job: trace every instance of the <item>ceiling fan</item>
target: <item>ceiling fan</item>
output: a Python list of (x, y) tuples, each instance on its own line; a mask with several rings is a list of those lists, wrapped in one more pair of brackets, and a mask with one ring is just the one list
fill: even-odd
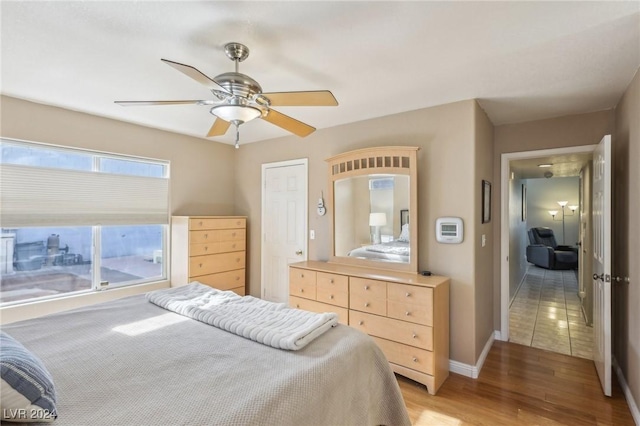
[(274, 110), (271, 106), (337, 106), (338, 102), (329, 90), (313, 91), (278, 92), (263, 93), (262, 89), (258, 82), (247, 75), (238, 72), (240, 62), (244, 61), (249, 56), (249, 49), (243, 44), (232, 42), (224, 46), (225, 53), (235, 64), (235, 71), (221, 74), (212, 79), (193, 67), (165, 59), (161, 60), (191, 78), (208, 88), (217, 100), (180, 100), (158, 101), (115, 101), (115, 103), (124, 106), (167, 105), (194, 104), (208, 106), (212, 106), (210, 111), (216, 118), (207, 135), (209, 137), (224, 135), (232, 123), (236, 128), (236, 136), (235, 147), (239, 148), (239, 126), (256, 118), (260, 118), (301, 137), (305, 137), (315, 131), (314, 127)]

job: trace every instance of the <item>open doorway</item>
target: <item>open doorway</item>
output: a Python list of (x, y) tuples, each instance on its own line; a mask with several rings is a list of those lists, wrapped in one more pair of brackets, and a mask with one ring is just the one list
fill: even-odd
[[(592, 333), (590, 322), (592, 299), (589, 291), (591, 280), (583, 274), (591, 272), (590, 257), (583, 254), (589, 250), (591, 205), (590, 200), (591, 159), (595, 146), (576, 147), (503, 154), (501, 168), (502, 177), (501, 268), (501, 336), (503, 340), (591, 359)], [(561, 252), (558, 264), (534, 261), (534, 251), (528, 251), (532, 228), (542, 228), (559, 244), (575, 251), (566, 257)]]

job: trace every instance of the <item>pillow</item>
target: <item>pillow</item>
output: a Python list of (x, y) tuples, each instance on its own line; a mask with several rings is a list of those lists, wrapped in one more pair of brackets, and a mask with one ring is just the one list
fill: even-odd
[(32, 353), (12, 337), (4, 332), (0, 332), (0, 407), (1, 419), (17, 422), (51, 422), (57, 417), (56, 410), (56, 396), (52, 377), (39, 358)]
[(404, 242), (409, 242), (410, 235), (409, 234), (409, 224), (407, 223), (403, 225), (402, 226), (401, 232), (400, 234), (397, 240), (397, 241)]

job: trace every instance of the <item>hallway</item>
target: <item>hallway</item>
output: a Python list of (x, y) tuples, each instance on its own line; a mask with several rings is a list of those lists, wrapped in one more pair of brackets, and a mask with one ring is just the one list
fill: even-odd
[(578, 285), (575, 270), (548, 270), (531, 265), (510, 307), (509, 314), (510, 342), (592, 360), (593, 329), (585, 324), (578, 295)]

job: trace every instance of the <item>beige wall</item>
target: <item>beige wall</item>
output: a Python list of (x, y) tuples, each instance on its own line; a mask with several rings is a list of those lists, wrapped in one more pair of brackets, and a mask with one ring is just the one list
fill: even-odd
[[(234, 167), (235, 149), (231, 146), (144, 127), (100, 117), (2, 96), (0, 100), (0, 133), (2, 137), (139, 156), (170, 161), (171, 185), (171, 213), (178, 215), (209, 214), (227, 215), (234, 214), (234, 196), (235, 180)], [(1, 321), (6, 322), (66, 309), (83, 304), (104, 301), (110, 294), (114, 297), (124, 294), (113, 289), (102, 292), (100, 296), (75, 297), (60, 301), (41, 303), (3, 309)], [(138, 292), (149, 291), (147, 287), (138, 287)]]
[[(523, 200), (522, 189), (522, 185), (526, 185), (526, 181), (514, 175), (514, 179), (509, 180), (509, 247), (509, 301), (512, 301), (518, 288), (524, 277), (527, 269), (526, 254), (526, 246), (528, 245), (527, 220), (522, 221), (522, 204)], [(499, 240), (495, 244), (500, 245)], [(500, 226), (498, 223), (494, 228)], [(500, 309), (498, 305), (497, 309)]]
[[(492, 181), (492, 200), (498, 197), (500, 193), (495, 191), (495, 182), (493, 182), (493, 170), (494, 166), (493, 151), (494, 128), (487, 116), (477, 103), (474, 103), (475, 143), (474, 150), (475, 154), (474, 163), (475, 174), (472, 189), (475, 200), (472, 222), (477, 224), (474, 233), (467, 233), (467, 238), (471, 238), (474, 247), (475, 279), (475, 322), (474, 326), (475, 340), (475, 356), (473, 364), (478, 360), (485, 345), (494, 331), (493, 322), (494, 303), (493, 298), (493, 271), (492, 267), (493, 249), (496, 240), (493, 239), (493, 229), (499, 226), (494, 215), (496, 209), (492, 205), (491, 222), (481, 224), (482, 210), (482, 180)], [(486, 243), (482, 247), (482, 238), (484, 234)]]
[(640, 72), (637, 73), (615, 110), (616, 127), (613, 139), (613, 183), (614, 187), (613, 202), (613, 219), (614, 223), (613, 246), (613, 276), (630, 277), (630, 283), (623, 282), (613, 285), (613, 350), (614, 356), (623, 374), (635, 401), (636, 409), (640, 408), (640, 236), (640, 223), (637, 218), (640, 211)]
[[(598, 144), (604, 134), (613, 134), (614, 126), (614, 110), (596, 112), (515, 124), (496, 126), (494, 130), (494, 167), (493, 172), (494, 194), (501, 194), (501, 155), (507, 153)], [(496, 196), (493, 200), (493, 206), (495, 225), (493, 229), (493, 240), (497, 242), (494, 246), (493, 266), (494, 282), (493, 296), (495, 309), (493, 313), (495, 330), (499, 330), (501, 317), (500, 300), (501, 292), (500, 273), (500, 253), (501, 229), (499, 225), (501, 220), (500, 197)]]
[[(451, 277), (451, 358), (465, 364), (475, 364), (478, 352), (476, 341), (488, 338), (489, 331), (484, 329), (478, 334), (474, 326), (485, 314), (491, 324), (491, 279), (484, 276), (477, 278), (474, 253), (480, 250), (476, 230), (479, 226), (480, 178), (491, 178), (490, 124), (475, 102), (471, 100), (374, 119), (318, 131), (304, 139), (292, 136), (241, 146), (237, 159), (236, 213), (249, 216), (249, 240), (248, 278), (251, 295), (260, 295), (260, 270), (261, 164), (300, 158), (309, 158), (309, 229), (315, 230), (316, 240), (309, 240), (308, 257), (315, 260), (327, 260), (330, 255), (329, 214), (320, 217), (315, 214), (315, 204), (322, 193), (328, 194), (328, 177), (325, 159), (340, 153), (367, 147), (395, 145), (416, 146), (422, 148), (418, 152), (419, 232), (419, 268)], [(458, 245), (437, 244), (434, 233), (435, 220), (441, 216), (458, 216), (463, 218), (465, 227), (465, 241)], [(476, 282), (481, 282), (489, 302), (481, 301), (481, 307), (476, 307)], [(490, 264), (491, 248), (485, 248), (478, 257)], [(490, 153), (476, 155), (476, 137), (482, 136), (481, 149)], [(482, 172), (475, 172), (478, 159), (482, 160)], [(493, 222), (482, 228), (490, 236)]]

